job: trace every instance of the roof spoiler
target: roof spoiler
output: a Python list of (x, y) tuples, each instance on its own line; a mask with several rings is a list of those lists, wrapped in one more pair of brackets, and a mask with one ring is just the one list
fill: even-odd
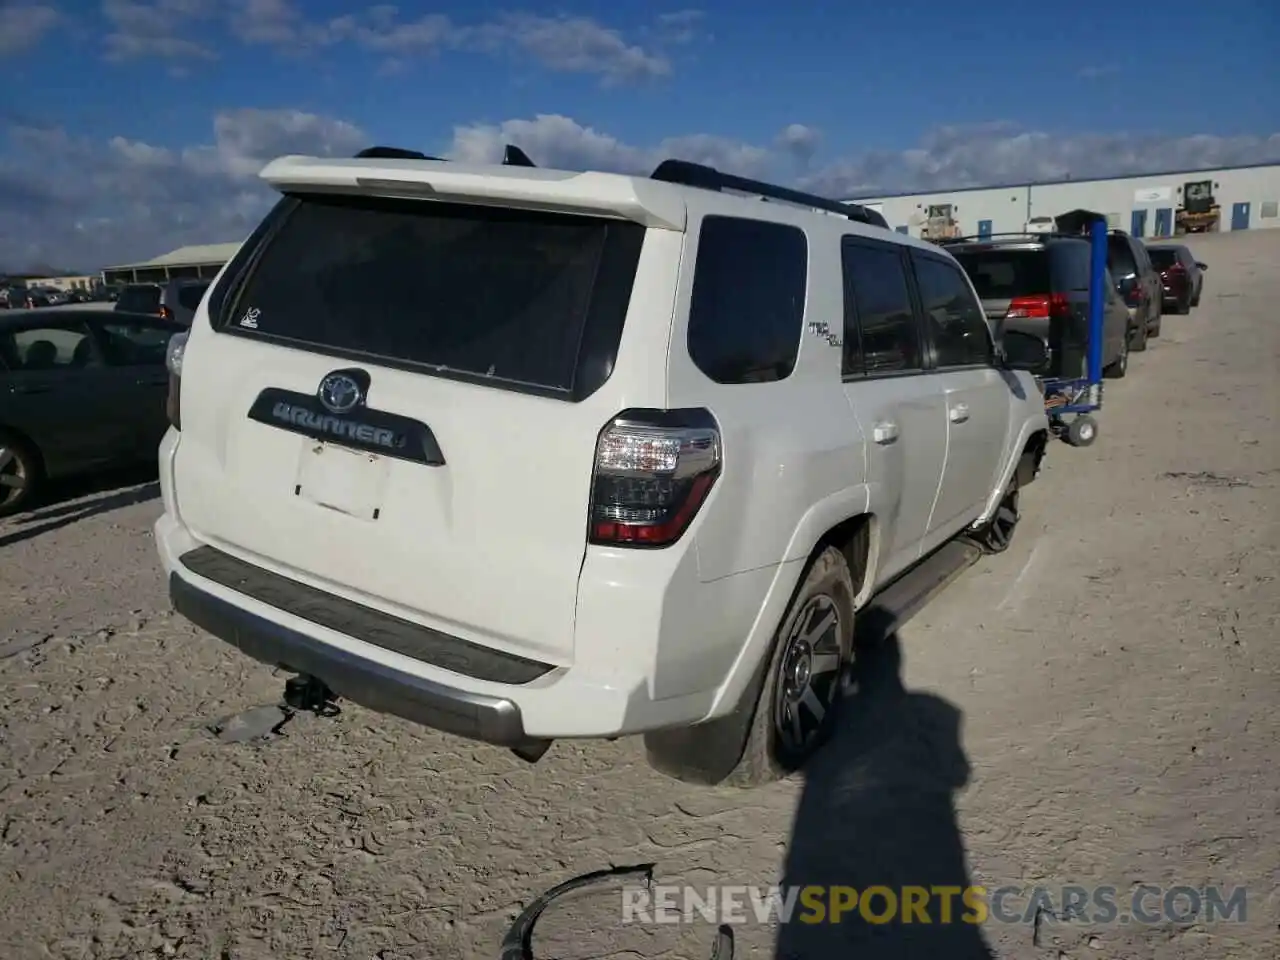
[[(396, 159), (427, 160), (447, 163), (446, 158), (431, 156), (419, 151), (391, 146), (376, 145), (364, 149), (355, 155), (355, 159)], [(507, 145), (504, 150), (502, 164), (509, 166), (536, 167), (533, 161), (519, 148), (513, 145)]]

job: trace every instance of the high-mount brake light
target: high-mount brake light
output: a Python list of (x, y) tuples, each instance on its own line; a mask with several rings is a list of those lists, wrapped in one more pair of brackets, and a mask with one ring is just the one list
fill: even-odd
[(721, 470), (721, 437), (714, 419), (706, 409), (672, 410), (629, 410), (613, 418), (599, 434), (593, 473), (588, 540), (593, 544), (632, 547), (665, 547), (677, 542), (686, 531), (709, 494)]
[(170, 423), (176, 429), (181, 429), (180, 403), (180, 389), (182, 365), (187, 341), (189, 334), (184, 331), (171, 335), (167, 346), (165, 362), (169, 375), (169, 384), (166, 402), (166, 412)]

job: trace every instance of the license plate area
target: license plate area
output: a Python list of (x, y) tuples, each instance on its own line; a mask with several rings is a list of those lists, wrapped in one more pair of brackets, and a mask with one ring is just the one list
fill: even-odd
[(388, 474), (388, 460), (374, 454), (356, 451), (328, 443), (310, 443), (301, 452), (295, 483), (294, 495), (320, 507), (371, 522), (379, 518)]

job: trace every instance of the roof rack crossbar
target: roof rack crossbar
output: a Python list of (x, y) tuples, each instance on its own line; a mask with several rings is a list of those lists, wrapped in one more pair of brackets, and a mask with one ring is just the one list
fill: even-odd
[(710, 166), (677, 159), (668, 159), (661, 162), (651, 175), (651, 179), (719, 192), (726, 190), (755, 195), (767, 200), (775, 200), (835, 213), (850, 220), (888, 229), (887, 221), (877, 212), (859, 204), (843, 203), (800, 191), (722, 172)]

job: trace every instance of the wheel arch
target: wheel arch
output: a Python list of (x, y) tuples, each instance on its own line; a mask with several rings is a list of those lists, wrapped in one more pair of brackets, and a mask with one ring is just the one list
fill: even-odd
[(11, 437), (31, 452), (36, 460), (36, 466), (43, 475), (48, 470), (44, 454), (40, 447), (28, 433), (8, 423), (0, 422), (0, 437), (6, 436)]

